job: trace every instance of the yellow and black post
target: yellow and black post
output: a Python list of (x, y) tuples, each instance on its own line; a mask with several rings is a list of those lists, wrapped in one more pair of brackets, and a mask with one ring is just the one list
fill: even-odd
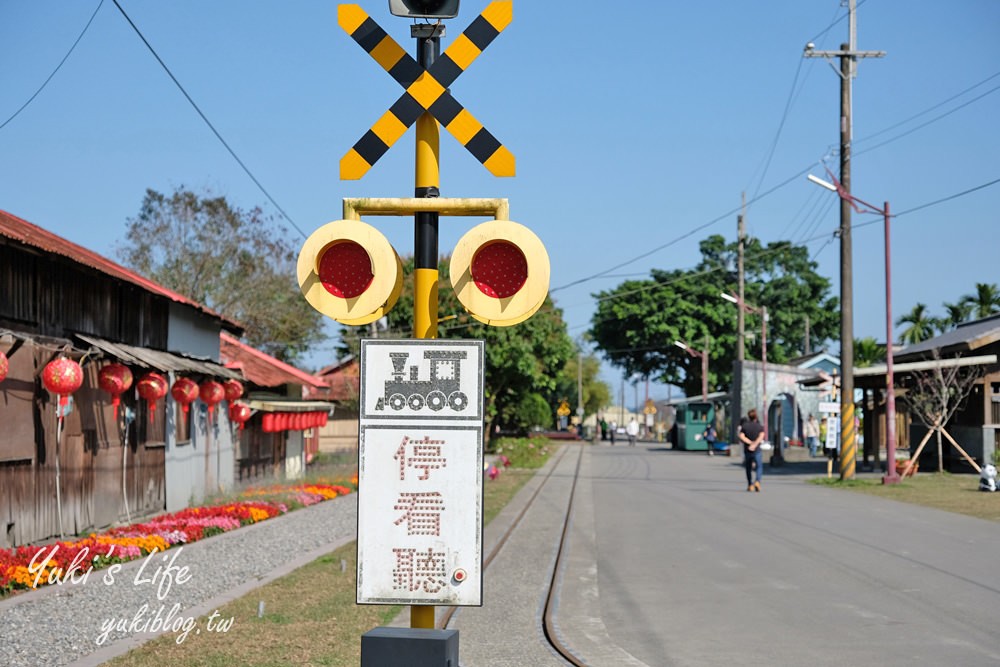
[[(436, 338), (438, 322), (438, 248), (439, 212), (415, 212), (414, 242), (414, 337), (420, 339)], [(440, 196), (439, 153), (440, 134), (437, 121), (430, 113), (425, 112), (416, 120), (415, 189), (415, 198), (435, 198)], [(411, 26), (411, 34), (417, 41), (417, 58), (421, 67), (429, 70), (440, 53), (440, 38), (445, 34), (444, 25), (440, 22), (432, 24), (415, 24)], [(411, 628), (435, 628), (435, 607), (430, 605), (411, 605)]]

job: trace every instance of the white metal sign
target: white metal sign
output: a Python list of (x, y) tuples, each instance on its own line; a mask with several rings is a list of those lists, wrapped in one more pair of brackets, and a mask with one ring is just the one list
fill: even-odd
[(357, 602), (377, 604), (431, 604), (477, 606), (482, 604), (483, 341), (394, 340), (362, 340), (361, 351)]
[(825, 449), (835, 450), (839, 451), (839, 417), (828, 417), (826, 420), (827, 429), (826, 430), (826, 436)]
[(841, 410), (841, 406), (838, 402), (826, 401), (820, 401), (818, 407), (819, 413), (828, 413), (839, 414)]

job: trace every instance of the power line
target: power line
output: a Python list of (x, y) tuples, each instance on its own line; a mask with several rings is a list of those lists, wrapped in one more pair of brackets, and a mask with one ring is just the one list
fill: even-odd
[[(711, 220), (695, 227), (676, 238), (641, 254), (602, 271), (554, 288), (550, 289), (550, 293), (558, 291), (601, 277), (627, 265), (656, 253), (730, 217), (742, 209), (740, 207), (736, 207)], [(814, 162), (792, 176), (774, 186), (765, 192), (745, 202), (749, 205), (766, 197), (805, 174), (813, 167)]]
[(269, 193), (230, 146), (188, 93), (182, 85), (124, 10), (117, 0), (112, 0), (120, 12), (174, 83), (212, 132), (258, 188), (279, 212), (304, 239), (308, 237)]
[(995, 92), (1000, 89), (999, 85), (966, 102), (907, 131), (865, 149), (854, 152), (854, 156), (860, 155), (871, 151), (902, 138), (946, 117), (975, 102)]
[(42, 91), (52, 79), (73, 52), (86, 33), (99, 11), (103, 5), (104, 0), (100, 0), (99, 4), (92, 14), (85, 26), (66, 54), (52, 72), (41, 85), (18, 110), (0, 125), (0, 129), (2, 129), (23, 111)]
[[(922, 116), (960, 97), (1000, 75), (999, 71), (990, 76), (944, 100), (905, 119), (864, 137), (854, 140), (854, 144), (862, 143), (890, 131)], [(996, 88), (987, 92), (993, 92), (997, 89)]]

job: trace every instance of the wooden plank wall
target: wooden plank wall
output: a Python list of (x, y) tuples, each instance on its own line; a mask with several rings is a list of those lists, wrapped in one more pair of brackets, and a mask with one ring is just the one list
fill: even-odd
[[(33, 398), (30, 410), (4, 411), (4, 437), (0, 437), (0, 547), (10, 547), (38, 542), (58, 536), (60, 531), (56, 497), (56, 432), (55, 401), (34, 376), (53, 357), (53, 350), (27, 343), (14, 356), (10, 375), (0, 386), (0, 409), (30, 394)], [(84, 386), (74, 394), (72, 412), (64, 419), (64, 433), (58, 447), (63, 530), (67, 537), (90, 532), (126, 519), (122, 490), (122, 456), (124, 444), (115, 424), (110, 396), (98, 388), (97, 373), (103, 362), (84, 363)], [(132, 442), (128, 455), (126, 482), (132, 519), (162, 511), (165, 507), (164, 448), (160, 442), (153, 446)], [(135, 406), (135, 396), (123, 396), (123, 405)], [(25, 438), (34, 439), (32, 446), (25, 448)]]

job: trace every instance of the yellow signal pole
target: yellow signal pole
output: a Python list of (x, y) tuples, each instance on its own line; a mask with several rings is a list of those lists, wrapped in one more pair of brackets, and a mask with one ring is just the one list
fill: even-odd
[[(414, 336), (418, 339), (432, 339), (437, 337), (438, 315), (438, 240), (439, 212), (415, 212), (414, 220)], [(414, 197), (419, 198), (435, 198), (440, 196), (439, 149), (440, 135), (437, 120), (430, 114), (425, 112), (416, 120), (415, 182)], [(444, 25), (439, 24), (416, 24), (411, 27), (411, 35), (417, 39), (417, 60), (425, 70), (430, 68), (440, 53), (440, 38), (444, 33)], [(435, 607), (431, 605), (410, 605), (411, 628), (433, 629), (435, 625)]]

